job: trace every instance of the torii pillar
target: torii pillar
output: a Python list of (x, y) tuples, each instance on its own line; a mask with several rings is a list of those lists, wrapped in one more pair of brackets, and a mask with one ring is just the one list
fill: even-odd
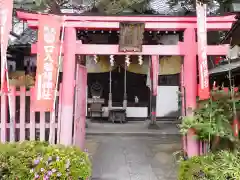
[[(184, 32), (184, 45), (183, 47), (188, 50), (185, 50), (183, 69), (183, 79), (185, 90), (185, 100), (186, 116), (191, 116), (193, 115), (193, 111), (195, 110), (197, 105), (196, 101), (197, 95), (197, 61), (196, 56), (197, 52), (196, 41), (196, 34), (195, 29), (186, 29)], [(186, 139), (187, 143), (186, 151), (187, 150), (188, 157), (196, 156), (199, 155), (199, 144), (196, 138), (190, 129)]]
[(73, 128), (73, 117), (74, 99), (75, 77), (75, 69), (76, 61), (75, 57), (76, 49), (76, 29), (71, 27), (66, 27), (65, 29), (64, 42), (64, 49), (63, 68), (62, 89), (62, 95), (61, 93), (62, 99), (61, 113), (60, 134), (60, 144), (67, 145), (72, 145), (73, 137), (72, 126)]
[(158, 85), (159, 67), (159, 56), (157, 55), (152, 55), (151, 58), (151, 91), (151, 117), (151, 121), (148, 127), (150, 129), (159, 129), (159, 128), (156, 121), (157, 109), (156, 104), (157, 106), (157, 97)]

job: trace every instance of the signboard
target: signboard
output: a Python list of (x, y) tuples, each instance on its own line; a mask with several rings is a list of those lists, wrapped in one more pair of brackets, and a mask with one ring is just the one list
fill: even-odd
[(51, 15), (41, 15), (39, 20), (38, 43), (37, 50), (38, 54), (37, 59), (37, 71), (36, 75), (35, 94), (34, 108), (39, 111), (49, 111), (53, 109), (54, 91), (56, 86), (58, 58), (59, 54), (60, 35), (61, 21), (60, 17)]
[(142, 47), (143, 41), (145, 24), (143, 23), (135, 23), (127, 22), (129, 23), (123, 22), (121, 24), (120, 22), (120, 27), (119, 46), (119, 51), (122, 52), (140, 52), (142, 51)]
[(207, 48), (207, 32), (206, 11), (207, 9), (206, 4), (200, 4), (198, 1), (196, 5), (197, 15), (197, 27), (198, 47), (198, 53), (199, 73), (199, 81), (200, 85), (199, 92), (199, 99), (202, 100), (210, 98), (209, 83), (208, 64), (206, 48)]
[(7, 91), (6, 73), (5, 68), (6, 70), (7, 58), (7, 51), (9, 34), (12, 27), (12, 16), (13, 4), (13, 0), (0, 0), (0, 41), (1, 45), (0, 50), (1, 48), (1, 90), (2, 92), (6, 92)]

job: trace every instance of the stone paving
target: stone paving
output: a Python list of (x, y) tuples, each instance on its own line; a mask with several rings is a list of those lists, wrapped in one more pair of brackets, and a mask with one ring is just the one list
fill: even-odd
[(130, 135), (145, 136), (149, 135), (153, 136), (158, 135), (177, 135), (179, 134), (179, 130), (176, 124), (174, 123), (163, 123), (158, 122), (159, 128), (159, 130), (148, 129), (148, 124), (149, 126), (150, 121), (146, 120), (147, 121), (135, 121), (129, 122), (125, 124), (115, 123), (116, 124), (110, 123), (93, 123), (90, 121), (88, 121), (88, 127), (90, 127), (86, 129), (86, 133), (90, 135), (112, 135), (110, 134), (119, 135), (123, 135), (121, 134)]
[(180, 142), (180, 135), (162, 135), (157, 137), (155, 136), (132, 136), (110, 135), (106, 136), (96, 135), (88, 135), (87, 138), (86, 147), (87, 147), (93, 162), (93, 171), (92, 180), (177, 180), (176, 173), (177, 166), (173, 154), (181, 149)]

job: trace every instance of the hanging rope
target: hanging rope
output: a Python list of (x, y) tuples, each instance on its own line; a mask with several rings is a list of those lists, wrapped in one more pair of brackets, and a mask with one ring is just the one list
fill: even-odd
[(93, 59), (95, 62), (96, 65), (98, 62), (98, 57), (99, 56), (95, 55), (94, 54)]
[[(54, 144), (55, 142), (55, 135), (54, 137), (55, 131), (55, 119), (56, 107), (56, 103), (58, 88), (59, 78), (60, 68), (62, 65), (62, 50), (64, 38), (65, 28), (65, 22), (66, 16), (63, 16), (62, 25), (62, 31), (60, 43), (61, 43), (60, 46), (58, 61), (58, 65), (57, 74), (56, 84), (54, 92), (53, 110), (51, 116), (50, 127), (53, 127), (51, 128), (50, 129), (49, 138), (49, 142), (50, 144)], [(58, 138), (56, 139), (59, 139), (61, 131), (62, 130), (58, 129), (58, 135), (57, 133)], [(58, 126), (60, 129), (61, 125), (60, 127), (61, 121), (59, 117), (58, 122)]]
[(144, 56), (140, 55), (138, 57), (138, 64), (141, 65), (143, 64), (143, 57)]
[(114, 60), (114, 55), (110, 55), (110, 65), (113, 67), (115, 63)]
[(130, 64), (130, 55), (126, 55), (125, 58), (125, 62), (127, 66), (128, 68)]

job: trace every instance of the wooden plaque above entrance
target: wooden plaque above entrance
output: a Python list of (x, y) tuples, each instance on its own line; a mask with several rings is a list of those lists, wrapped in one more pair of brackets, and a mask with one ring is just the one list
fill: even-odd
[(122, 52), (142, 52), (142, 48), (144, 33), (145, 25), (144, 23), (128, 22), (124, 22), (120, 23), (120, 28), (119, 47), (119, 51)]

